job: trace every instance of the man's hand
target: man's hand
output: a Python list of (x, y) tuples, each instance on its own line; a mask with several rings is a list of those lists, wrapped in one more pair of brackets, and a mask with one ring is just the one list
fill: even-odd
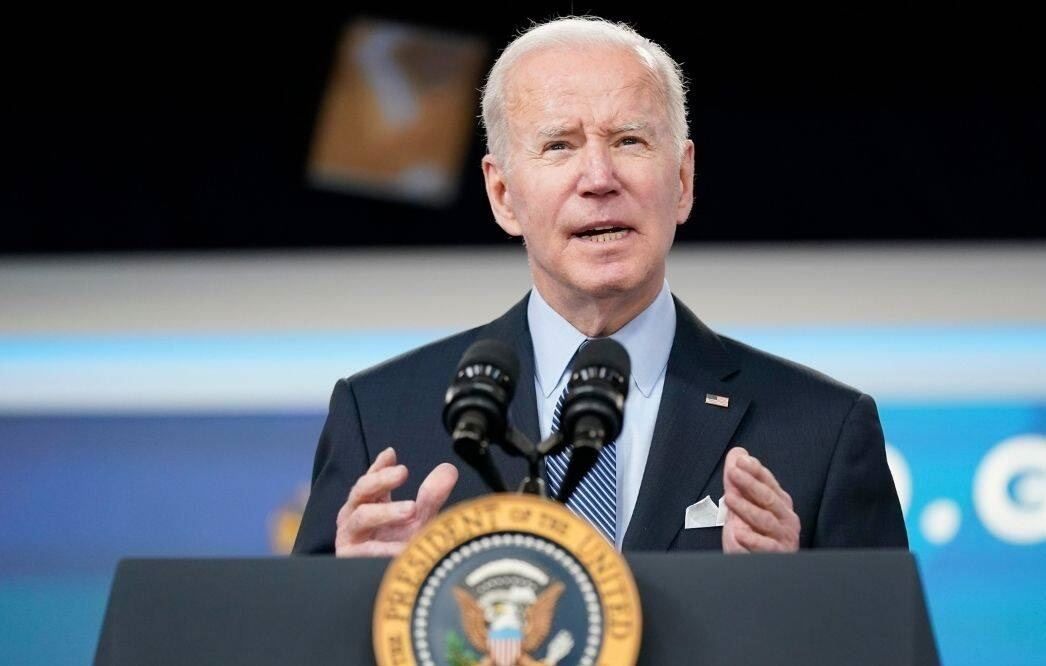
[(390, 492), (403, 485), (409, 475), (406, 466), (396, 464), (396, 454), (391, 446), (380, 453), (366, 473), (360, 477), (352, 488), (336, 519), (335, 554), (340, 557), (378, 557), (398, 555), (412, 536), (437, 513), (446, 501), (458, 478), (458, 472), (455, 466), (449, 463), (440, 464), (428, 475), (419, 488), (416, 500), (392, 501)]
[(735, 447), (728, 452), (724, 468), (724, 500), (729, 510), (722, 535), (723, 551), (727, 553), (762, 552), (797, 552), (800, 529), (800, 521), (793, 509), (792, 499), (780, 486), (771, 472), (743, 448)]

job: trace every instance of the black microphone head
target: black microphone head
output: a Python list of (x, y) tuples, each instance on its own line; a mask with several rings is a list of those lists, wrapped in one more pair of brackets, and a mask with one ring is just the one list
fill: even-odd
[(507, 392), (510, 400), (514, 392), (516, 379), (519, 373), (519, 362), (515, 352), (510, 346), (500, 340), (492, 339), (484, 339), (473, 343), (465, 352), (461, 358), (456, 371), (455, 381), (463, 378), (486, 377), (503, 387)]
[(474, 468), (495, 492), (504, 492), (506, 488), (489, 452), (489, 443), (504, 441), (507, 429), (507, 409), (513, 395), (519, 370), (519, 363), (514, 350), (503, 342), (488, 339), (475, 342), (463, 354), (446, 394), (443, 415), (444, 426), (451, 436), (455, 452)]
[(577, 381), (581, 372), (590, 368), (606, 368), (602, 375), (607, 381), (617, 381), (623, 378), (624, 382), (621, 390), (627, 395), (631, 364), (627, 350), (618, 342), (610, 338), (600, 338), (592, 340), (582, 347), (572, 365), (571, 382)]
[(506, 412), (513, 396), (519, 367), (519, 362), (513, 349), (503, 342), (488, 339), (475, 342), (463, 354), (446, 395), (443, 415), (445, 428), (454, 437), (456, 445), (471, 440), (477, 445), (485, 446), (488, 441), (497, 441), (504, 437), (506, 426)]
[(571, 374), (562, 408), (560, 424), (566, 440), (571, 447), (588, 446), (598, 449), (617, 438), (622, 429), (624, 404), (628, 393), (630, 380), (630, 359), (626, 350), (620, 343), (608, 338), (591, 340), (580, 350), (571, 368)]

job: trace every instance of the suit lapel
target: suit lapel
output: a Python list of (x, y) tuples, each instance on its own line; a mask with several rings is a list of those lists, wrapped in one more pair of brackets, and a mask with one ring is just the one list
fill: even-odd
[[(510, 424), (536, 444), (539, 440), (539, 433), (535, 389), (533, 348), (527, 320), (528, 294), (505, 314), (478, 330), (476, 340), (490, 338), (501, 340), (516, 350), (520, 369), (516, 384), (515, 394), (510, 404), (508, 415)], [(496, 458), (506, 484), (510, 490), (514, 490), (527, 473), (525, 459), (508, 456), (500, 452)]]
[[(699, 500), (749, 406), (749, 398), (736, 392), (724, 381), (738, 371), (736, 364), (717, 336), (677, 300), (677, 328), (669, 358), (664, 388), (639, 495), (623, 543), (623, 550), (666, 550), (682, 527), (685, 508)], [(706, 404), (707, 394), (729, 397), (729, 407)]]

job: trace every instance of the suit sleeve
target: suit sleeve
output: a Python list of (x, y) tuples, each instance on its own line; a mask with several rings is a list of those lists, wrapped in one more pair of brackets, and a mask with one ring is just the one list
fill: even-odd
[(332, 393), (328, 416), (318, 443), (313, 466), (311, 491), (293, 549), (293, 554), (333, 554), (337, 514), (344, 503), (352, 486), (368, 467), (369, 461), (357, 403), (349, 380), (343, 379), (338, 381)]
[(813, 536), (813, 546), (823, 548), (863, 547), (908, 548), (907, 535), (893, 479), (886, 462), (884, 437), (874, 399), (862, 393), (854, 403), (840, 430), (828, 472)]

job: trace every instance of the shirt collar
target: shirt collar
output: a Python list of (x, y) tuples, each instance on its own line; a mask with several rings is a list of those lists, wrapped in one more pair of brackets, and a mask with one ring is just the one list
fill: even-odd
[[(666, 366), (674, 337), (676, 325), (676, 313), (667, 280), (655, 300), (643, 311), (610, 337), (623, 345), (630, 356), (633, 383), (643, 395), (649, 397)], [(534, 287), (528, 302), (528, 322), (535, 355), (535, 375), (539, 388), (545, 397), (550, 398), (578, 348), (587, 338), (551, 307)]]

